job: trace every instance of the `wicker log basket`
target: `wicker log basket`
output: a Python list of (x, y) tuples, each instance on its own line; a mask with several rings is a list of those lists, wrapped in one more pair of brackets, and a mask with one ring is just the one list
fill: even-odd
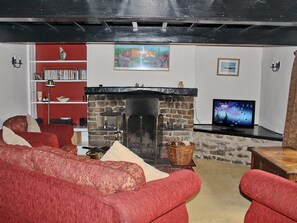
[(195, 144), (191, 142), (190, 143), (178, 142), (169, 142), (171, 143), (166, 143), (167, 150), (168, 152), (168, 156), (171, 163), (171, 164), (176, 165), (189, 165), (192, 161), (192, 157), (195, 150)]

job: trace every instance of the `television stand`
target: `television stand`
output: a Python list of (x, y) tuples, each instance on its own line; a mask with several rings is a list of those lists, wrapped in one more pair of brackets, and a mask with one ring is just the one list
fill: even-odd
[(237, 128), (233, 127), (228, 127), (224, 128), (220, 128), (221, 131), (224, 131), (237, 133), (244, 132), (244, 130), (241, 130)]
[(215, 126), (211, 124), (194, 124), (194, 131), (197, 132), (204, 132), (214, 134), (220, 134), (236, 136), (247, 137), (260, 139), (264, 139), (276, 141), (282, 141), (284, 137), (280, 134), (267, 129), (261, 126), (255, 125), (254, 128), (251, 128), (239, 129), (244, 131), (240, 132), (237, 132), (224, 130), (224, 131), (221, 130), (222, 126)]

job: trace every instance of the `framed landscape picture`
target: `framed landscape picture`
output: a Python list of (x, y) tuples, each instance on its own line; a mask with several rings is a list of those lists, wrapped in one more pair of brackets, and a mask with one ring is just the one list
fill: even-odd
[(169, 71), (169, 58), (170, 48), (169, 46), (153, 45), (115, 45), (114, 50), (114, 69), (117, 70), (154, 70)]
[(239, 74), (239, 69), (240, 61), (239, 59), (223, 58), (218, 58), (217, 71), (217, 75), (224, 76), (238, 76)]

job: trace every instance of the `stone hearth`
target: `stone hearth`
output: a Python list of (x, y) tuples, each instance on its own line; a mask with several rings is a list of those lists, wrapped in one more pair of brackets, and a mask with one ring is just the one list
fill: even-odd
[[(111, 146), (114, 141), (118, 140), (128, 147), (132, 139), (127, 127), (129, 117), (136, 117), (135, 123), (140, 117), (141, 121), (147, 119), (147, 123), (155, 123), (151, 127), (155, 126), (155, 136), (151, 138), (153, 143), (149, 143), (145, 144), (146, 149), (156, 150), (154, 159), (167, 158), (167, 151), (165, 147), (166, 142), (171, 141), (179, 141), (184, 140), (193, 141), (194, 98), (197, 94), (197, 89), (193, 88), (157, 88), (115, 87), (86, 87), (85, 92), (88, 96), (88, 122), (89, 142), (90, 146)], [(132, 114), (127, 115), (127, 104), (130, 104), (131, 98), (142, 101), (143, 100), (156, 101), (158, 110), (153, 112), (155, 119), (143, 114), (134, 115)], [(137, 153), (142, 156), (139, 151), (130, 150)], [(134, 134), (133, 137), (139, 136), (139, 134)], [(141, 139), (139, 141), (145, 141)]]

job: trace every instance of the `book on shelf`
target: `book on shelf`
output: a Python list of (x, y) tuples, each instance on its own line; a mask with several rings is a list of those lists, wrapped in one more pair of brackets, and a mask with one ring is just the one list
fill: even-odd
[(66, 70), (65, 69), (61, 70), (49, 70), (45, 69), (44, 72), (44, 79), (47, 80), (51, 79), (54, 80), (86, 80), (87, 78), (87, 74), (86, 70), (80, 70), (76, 69)]

